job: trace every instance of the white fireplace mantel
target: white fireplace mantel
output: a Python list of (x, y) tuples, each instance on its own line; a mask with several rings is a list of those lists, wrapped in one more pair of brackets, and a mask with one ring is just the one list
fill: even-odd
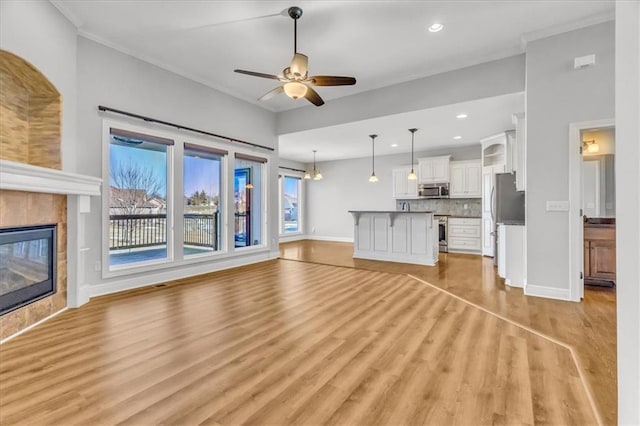
[(88, 301), (87, 293), (83, 290), (86, 284), (84, 282), (87, 246), (85, 240), (86, 217), (91, 211), (91, 205), (90, 196), (101, 196), (102, 179), (53, 169), (5, 160), (0, 160), (0, 189), (7, 190), (67, 195), (67, 306), (72, 308), (80, 306)]
[(48, 168), (36, 166), (5, 160), (0, 160), (0, 189), (31, 192), (76, 195), (99, 196), (102, 182), (102, 179), (90, 176), (76, 174)]

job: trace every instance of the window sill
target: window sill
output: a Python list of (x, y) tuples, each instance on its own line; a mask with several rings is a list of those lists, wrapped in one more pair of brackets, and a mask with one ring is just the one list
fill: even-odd
[(116, 267), (116, 269), (103, 270), (102, 278), (105, 279), (139, 274), (154, 271), (174, 268), (178, 269), (182, 267), (200, 264), (215, 261), (220, 261), (243, 256), (247, 254), (265, 253), (269, 253), (269, 248), (263, 244), (258, 246), (251, 246), (244, 248), (236, 249), (232, 252), (213, 252), (209, 254), (197, 255), (193, 257), (189, 257), (178, 261), (164, 260), (142, 262), (135, 265)]

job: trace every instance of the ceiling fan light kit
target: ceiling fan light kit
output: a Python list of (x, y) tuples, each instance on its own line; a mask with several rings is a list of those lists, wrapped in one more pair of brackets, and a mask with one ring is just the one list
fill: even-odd
[(234, 72), (257, 77), (278, 80), (284, 84), (268, 92), (258, 99), (262, 101), (270, 99), (276, 95), (284, 92), (286, 95), (295, 100), (304, 97), (310, 102), (317, 106), (323, 105), (324, 101), (316, 91), (311, 86), (332, 86), (355, 85), (357, 80), (352, 77), (330, 76), (308, 76), (308, 57), (297, 51), (297, 20), (301, 17), (303, 12), (301, 8), (293, 6), (288, 9), (288, 13), (294, 22), (294, 54), (290, 65), (284, 69), (282, 75), (276, 75), (250, 71), (235, 69)]

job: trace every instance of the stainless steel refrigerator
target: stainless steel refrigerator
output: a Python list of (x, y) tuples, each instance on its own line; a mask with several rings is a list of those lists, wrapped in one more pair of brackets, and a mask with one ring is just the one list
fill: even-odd
[(493, 194), (492, 205), (492, 216), (496, 228), (494, 231), (496, 236), (495, 241), (496, 245), (495, 250), (494, 263), (496, 263), (498, 250), (497, 245), (498, 241), (497, 234), (497, 228), (499, 224), (510, 225), (525, 225), (525, 191), (517, 191), (515, 182), (516, 178), (515, 173), (501, 173), (496, 175), (496, 181)]

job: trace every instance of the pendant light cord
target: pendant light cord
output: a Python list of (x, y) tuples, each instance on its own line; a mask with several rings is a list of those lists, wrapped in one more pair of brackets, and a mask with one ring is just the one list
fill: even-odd
[(411, 170), (413, 173), (414, 169), (414, 138), (415, 132), (419, 129), (415, 128), (411, 128), (413, 129), (409, 129), (409, 130), (412, 134), (411, 156)]
[(372, 139), (372, 175), (375, 175), (375, 138), (379, 135), (373, 134), (368, 136)]

